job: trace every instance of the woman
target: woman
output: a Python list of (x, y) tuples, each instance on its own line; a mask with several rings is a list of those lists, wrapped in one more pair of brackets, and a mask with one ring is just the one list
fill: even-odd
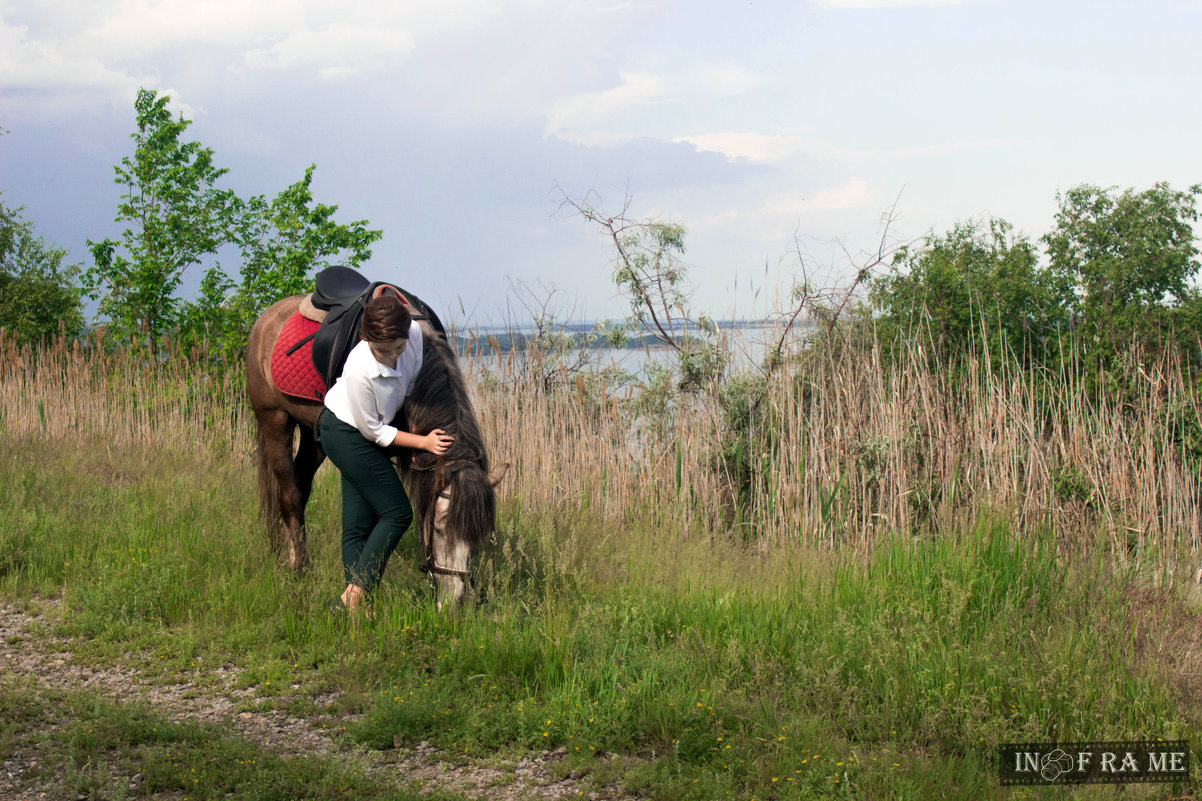
[(385, 447), (396, 446), (443, 454), (454, 439), (439, 428), (423, 436), (401, 431), (390, 424), (411, 389), (422, 364), (422, 332), (405, 305), (393, 292), (386, 292), (368, 303), (359, 329), (360, 341), (351, 351), (342, 372), (325, 396), (325, 413), (321, 414), (320, 435), (325, 452), (341, 472), (342, 506), (342, 558), (347, 587), (331, 606), (356, 612), (376, 589), (389, 557), (413, 518), (411, 505)]

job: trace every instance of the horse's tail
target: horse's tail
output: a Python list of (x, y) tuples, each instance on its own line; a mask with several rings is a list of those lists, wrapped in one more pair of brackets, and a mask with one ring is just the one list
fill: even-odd
[(268, 459), (267, 440), (261, 426), (256, 426), (256, 436), (255, 457), (258, 479), (258, 488), (261, 518), (267, 526), (272, 547), (277, 551), (282, 544), (282, 523), (281, 488)]
[(495, 528), (496, 505), (495, 491), (487, 473), (477, 465), (471, 464), (455, 472), (452, 479), (452, 502), (448, 511), (448, 527), (462, 536), (470, 537), (469, 544), (474, 550)]

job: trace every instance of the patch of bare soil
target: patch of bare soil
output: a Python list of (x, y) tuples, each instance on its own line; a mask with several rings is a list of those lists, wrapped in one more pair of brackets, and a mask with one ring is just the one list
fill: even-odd
[[(39, 598), (23, 606), (0, 600), (0, 676), (57, 691), (87, 690), (120, 702), (143, 701), (172, 722), (229, 723), (236, 733), (272, 753), (287, 757), (343, 755), (351, 757), (377, 779), (430, 792), (436, 789), (502, 801), (565, 799), (570, 798), (633, 799), (610, 785), (597, 792), (576, 779), (554, 779), (549, 769), (565, 755), (563, 749), (515, 761), (490, 761), (489, 765), (457, 758), (424, 742), (413, 748), (400, 747), (382, 752), (347, 747), (330, 735), (353, 717), (325, 713), (312, 718), (295, 717), (278, 710), (246, 711), (253, 690), (235, 688), (241, 670), (228, 665), (205, 671), (205, 682), (164, 683), (161, 677), (149, 677), (127, 662), (102, 667), (73, 659), (73, 641), (49, 634), (62, 612), (59, 599)], [(30, 779), (49, 756), (21, 746), (0, 767), (0, 799), (54, 799), (58, 797)], [(309, 699), (317, 709), (337, 708), (336, 693)], [(138, 775), (130, 778), (130, 790), (136, 789)], [(276, 699), (278, 706), (288, 706), (286, 697)]]

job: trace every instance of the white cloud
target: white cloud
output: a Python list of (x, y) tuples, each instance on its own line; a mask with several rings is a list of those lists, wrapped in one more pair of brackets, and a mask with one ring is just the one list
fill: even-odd
[(554, 104), (547, 117), (546, 134), (576, 142), (585, 142), (599, 137), (603, 140), (624, 139), (623, 135), (603, 134), (588, 130), (630, 108), (664, 102), (671, 99), (673, 91), (668, 81), (661, 76), (642, 71), (625, 71), (620, 74), (621, 85), (603, 91), (580, 94), (563, 99)]
[(52, 40), (31, 39), (28, 27), (0, 22), (0, 98), (0, 105), (9, 110), (15, 105), (52, 109), (77, 103), (88, 95), (111, 96), (119, 94), (132, 98), (142, 78), (105, 65), (100, 59), (86, 53), (79, 53)]
[(760, 205), (752, 208), (735, 208), (697, 218), (688, 222), (690, 230), (718, 229), (728, 231), (737, 231), (740, 235), (752, 237), (760, 241), (781, 241), (790, 237), (800, 221), (804, 224), (816, 217), (840, 216), (844, 212), (870, 208), (877, 200), (865, 179), (854, 176), (839, 186), (822, 189), (812, 194), (799, 192), (779, 192), (767, 196)]
[(385, 69), (395, 66), (411, 56), (415, 48), (413, 37), (404, 31), (363, 27), (346, 24), (334, 24), (321, 31), (301, 31), (267, 48), (251, 50), (245, 54), (243, 61), (245, 67), (256, 70), (277, 70), (301, 67), (316, 67), (321, 77), (327, 80), (344, 79), (363, 72)]
[(770, 209), (775, 202), (781, 211), (804, 211), (808, 210), (823, 211), (843, 210), (863, 207), (873, 198), (866, 181), (857, 177), (851, 177), (841, 188), (819, 190), (811, 200), (803, 198), (794, 202), (786, 196), (777, 196), (780, 198), (769, 198), (767, 205)]
[(736, 64), (726, 63), (706, 63), (698, 66), (692, 73), (699, 93), (707, 93), (725, 96), (739, 95), (761, 84), (761, 78), (754, 72)]
[(893, 162), (934, 155), (1010, 147), (1025, 144), (1025, 140), (1014, 138), (999, 138), (997, 139), (955, 141), (908, 148), (901, 148), (870, 150), (859, 152), (849, 151), (844, 154), (850, 160), (856, 156), (865, 160)]
[(799, 160), (852, 165), (878, 164), (884, 162), (895, 162), (953, 153), (1011, 147), (1025, 144), (1025, 140), (1012, 138), (954, 141), (904, 148), (883, 148), (860, 150), (841, 149), (824, 140), (788, 134), (775, 135), (746, 132), (715, 132), (676, 137), (673, 142), (693, 144), (698, 150), (721, 153), (731, 159), (745, 159), (756, 162), (797, 165)]
[(809, 149), (818, 144), (794, 135), (770, 135), (751, 132), (720, 132), (689, 136), (677, 137), (672, 141), (679, 143), (685, 142), (693, 145), (700, 151), (716, 152), (733, 159), (741, 158), (759, 162), (778, 162), (796, 154), (804, 149)]
[[(129, 57), (165, 51), (181, 46), (211, 45), (269, 51), (298, 37), (357, 29), (385, 36), (398, 35), (411, 40), (446, 35), (486, 26), (512, 8), (483, 0), (357, 0), (351, 3), (332, 3), (315, 0), (120, 0), (110, 4), (102, 19), (81, 36), (115, 54), (118, 49)], [(545, 3), (549, 0), (528, 0), (524, 5)], [(57, 25), (63, 24), (61, 11)]]
[[(0, 0), (0, 25), (8, 28), (0, 38), (0, 106), (10, 118), (18, 103), (23, 110), (66, 104), (127, 106), (137, 86), (179, 86), (199, 98), (206, 97), (233, 72), (248, 92), (265, 75), (275, 88), (285, 84), (302, 93), (307, 82), (362, 79), (365, 92), (374, 75), (432, 117), (463, 122), (500, 117), (547, 123), (547, 109), (558, 99), (580, 91), (598, 71), (612, 65), (609, 41), (650, 13), (645, 6), (620, 0), (601, 8), (550, 0), (357, 0), (348, 4), (307, 0)], [(590, 112), (567, 101), (559, 112), (568, 119), (604, 117), (604, 104), (621, 104), (623, 95), (638, 94), (643, 86), (618, 86), (600, 98), (603, 107)], [(579, 131), (581, 140), (618, 142), (631, 138), (619, 128), (611, 135), (587, 126)], [(717, 86), (737, 88), (747, 77), (719, 67), (711, 71)], [(417, 63), (430, 77), (399, 73), (398, 66)]]
[[(610, 89), (569, 96), (554, 103), (547, 115), (545, 133), (577, 143), (590, 144), (620, 143), (641, 137), (666, 138), (662, 132), (644, 129), (618, 132), (600, 129), (604, 122), (611, 128), (624, 112), (659, 103), (679, 102), (694, 108), (705, 108), (713, 99), (740, 95), (760, 84), (760, 77), (750, 70), (733, 63), (702, 62), (692, 63), (668, 76), (641, 70), (627, 69), (619, 73), (620, 84)], [(700, 138), (678, 137), (671, 141), (688, 141), (696, 144)]]
[(882, 8), (924, 7), (933, 7), (957, 5), (962, 4), (966, 0), (817, 0), (817, 4), (821, 7), (831, 9), (859, 9)]
[(812, 195), (796, 192), (783, 192), (768, 196), (760, 207), (751, 213), (752, 216), (762, 216), (770, 218), (790, 217), (795, 218), (806, 213), (840, 211), (864, 207), (873, 197), (867, 182), (858, 177), (852, 176), (842, 186), (820, 190)]
[(281, 35), (303, 18), (297, 3), (289, 0), (122, 0), (96, 25), (77, 36), (79, 44), (93, 51), (117, 59), (130, 59), (168, 51), (184, 46), (211, 45), (239, 47)]

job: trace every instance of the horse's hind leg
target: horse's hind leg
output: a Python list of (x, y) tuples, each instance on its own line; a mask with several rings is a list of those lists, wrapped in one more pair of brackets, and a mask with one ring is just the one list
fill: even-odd
[(302, 423), (300, 427), (300, 439), (294, 463), (294, 473), (300, 496), (300, 512), (302, 529), (304, 525), (304, 512), (311, 493), (314, 476), (317, 470), (324, 461), (326, 457), (323, 449), (317, 440), (313, 429)]
[(286, 551), (288, 566), (298, 572), (309, 568), (309, 560), (305, 542), (304, 519), (304, 505), (312, 477), (311, 471), (305, 481), (306, 491), (302, 494), (294, 468), (292, 444), (296, 421), (284, 410), (255, 412), (260, 432), (259, 449), (260, 480), (268, 485), (263, 487), (264, 497), (276, 502), (264, 508), (273, 519), (267, 521), (269, 526), (275, 526), (272, 541), (274, 549)]

